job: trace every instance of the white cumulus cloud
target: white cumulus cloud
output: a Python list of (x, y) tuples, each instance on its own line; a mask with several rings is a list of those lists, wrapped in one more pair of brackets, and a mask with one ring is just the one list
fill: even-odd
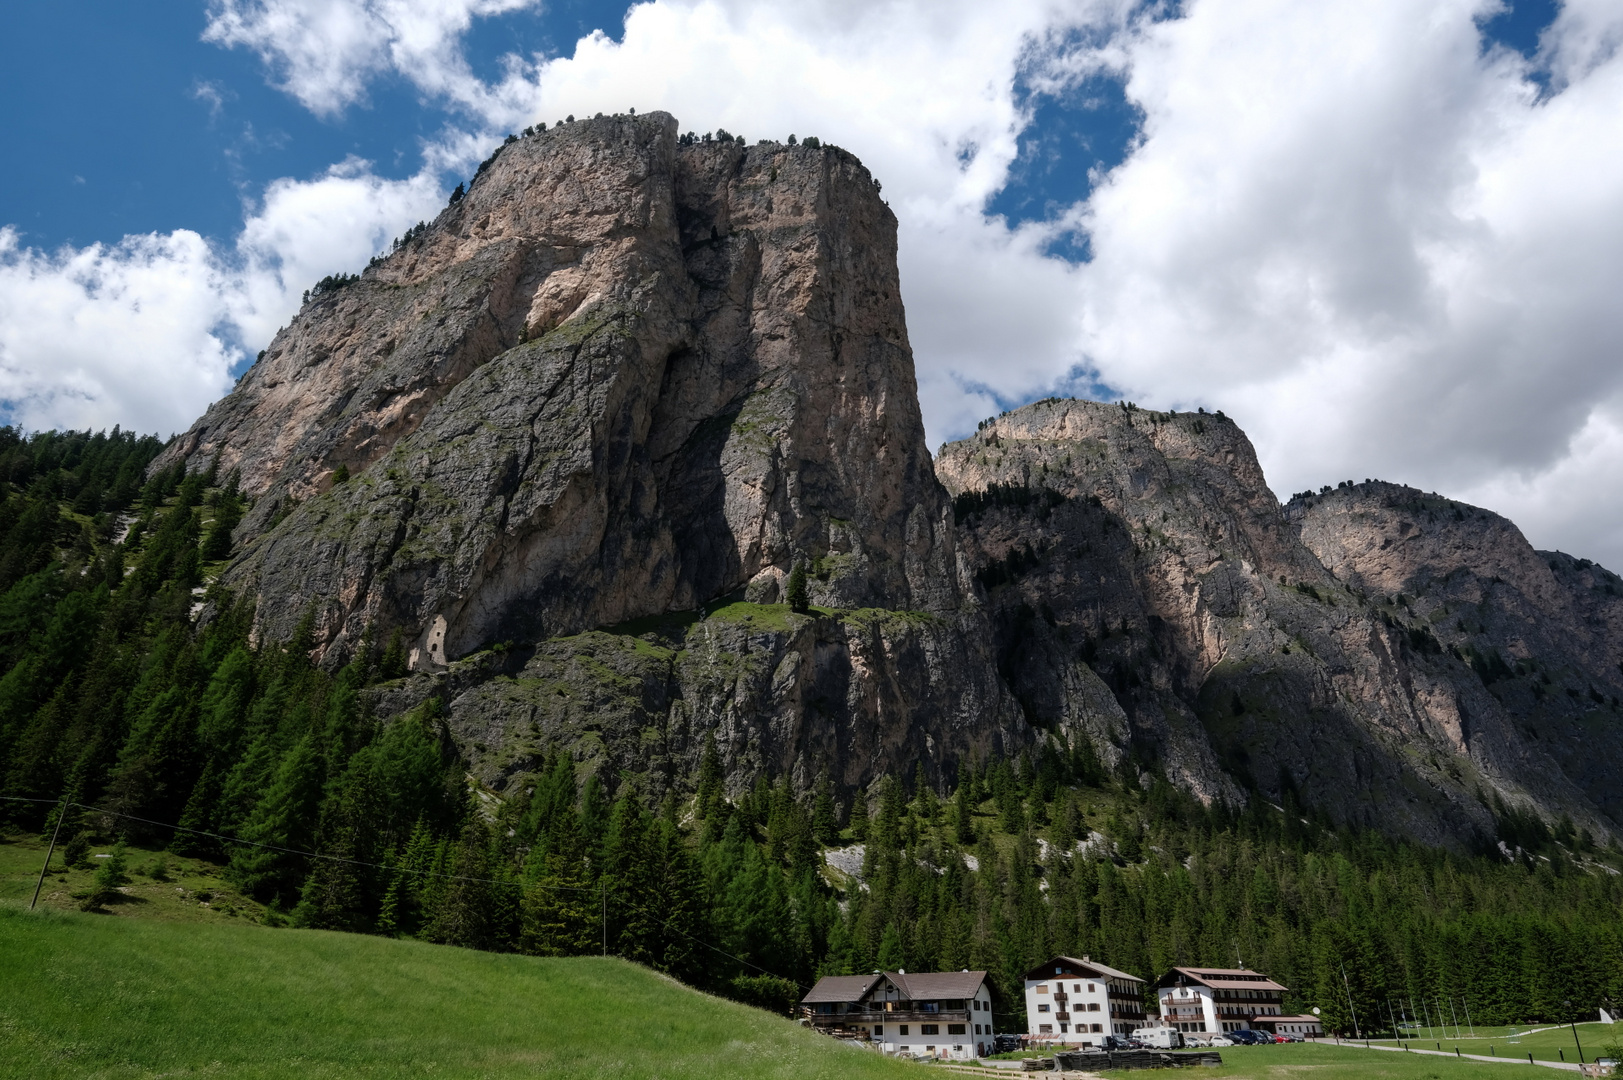
[[(900, 222), (901, 276), (931, 442), (965, 433), (997, 404), (1100, 381), (1149, 406), (1223, 407), (1251, 432), (1277, 491), (1378, 475), (1472, 499), (1513, 516), (1533, 540), (1623, 565), (1623, 204), (1623, 13), (1613, 0), (1566, 0), (1533, 60), (1483, 44), (1480, 23), (1500, 9), (1497, 0), (1188, 0), (1179, 6), (1115, 0), (876, 0), (651, 0), (628, 11), (620, 41), (593, 33), (563, 56), (509, 56), (496, 83), (480, 82), (465, 59), (462, 41), (475, 20), (535, 5), (526, 0), (215, 0), (206, 36), (262, 57), (280, 86), (320, 115), (360, 104), (374, 78), (405, 78), (452, 120), (417, 179), (384, 182), (353, 161), (314, 179), (270, 184), (232, 249), (212, 252), (188, 232), (51, 255), (27, 250), (9, 233), (0, 252), (0, 394), (59, 424), (93, 412), (140, 426), (195, 414), (221, 386), (233, 342), (261, 346), (317, 276), (358, 266), (391, 235), (438, 206), (441, 173), (464, 169), (508, 129), (601, 111), (666, 109), (697, 132), (722, 127), (750, 138), (817, 135), (857, 153), (881, 181)], [(1079, 93), (1100, 72), (1120, 76), (1144, 123), (1125, 160), (1056, 220), (1014, 227), (984, 210), (1005, 183), (1033, 114), (1020, 82), (1049, 94)], [(1068, 229), (1085, 236), (1093, 261), (1072, 264), (1047, 252)], [(101, 319), (116, 320), (121, 351), (97, 352)], [(125, 376), (111, 357), (171, 357), (173, 375), (142, 359)], [(52, 337), (32, 311), (88, 329)], [(171, 393), (180, 401), (163, 414), (151, 400)]]
[(475, 106), (488, 97), (488, 89), (471, 73), (459, 45), (474, 19), (536, 6), (539, 0), (214, 0), (203, 39), (225, 46), (254, 50), (275, 72), (279, 85), (313, 112), (330, 116), (364, 99), (367, 82), (381, 73), (399, 72), (425, 91)]
[(230, 389), (227, 371), (235, 356), (216, 331), (225, 316), (222, 278), (203, 238), (192, 232), (126, 237), (120, 244), (46, 253), (20, 246), (15, 229), (0, 229), (0, 401), (7, 402), (12, 420), (28, 428), (125, 426), (145, 431), (177, 432), (188, 427), (200, 408)]
[[(1522, 56), (1484, 47), (1477, 22), (1495, 6), (1466, 0), (1419, 5), (1393, 0), (1303, 5), (1275, 0), (1197, 0), (1181, 18), (1138, 28), (1125, 45), (1129, 95), (1144, 111), (1143, 142), (1091, 198), (1082, 215), (1096, 256), (1078, 278), (1087, 355), (1105, 381), (1147, 404), (1217, 403), (1237, 416), (1256, 442), (1272, 482), (1283, 491), (1375, 475), (1480, 500), (1518, 519), (1537, 544), (1600, 544), (1592, 553), (1623, 562), (1623, 474), (1616, 420), (1623, 380), (1623, 157), (1623, 60), (1614, 48), (1623, 11), (1568, 7), (1543, 42), (1561, 76), (1553, 94), (1542, 97)], [(1543, 494), (1550, 486), (1589, 491), (1584, 529)]]
[(0, 228), (0, 399), (10, 420), (29, 428), (122, 426), (167, 434), (185, 430), (208, 405), (231, 388), (231, 370), (265, 342), (297, 311), (303, 291), (326, 274), (356, 270), (416, 220), (432, 217), (445, 201), (437, 179), (425, 173), (399, 182), (375, 177), (365, 162), (349, 160), (308, 181), (279, 180), (270, 185), (233, 246), (217, 249), (191, 230), (127, 237), (117, 244), (47, 252), (24, 246), (15, 228)]

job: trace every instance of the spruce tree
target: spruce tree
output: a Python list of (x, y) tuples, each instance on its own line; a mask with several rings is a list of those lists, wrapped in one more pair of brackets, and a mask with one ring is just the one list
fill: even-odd
[(972, 781), (959, 783), (954, 798), (954, 834), (956, 842), (960, 844), (973, 844), (976, 839), (973, 817), (974, 807), (972, 803), (972, 792), (974, 785)]
[(803, 614), (809, 612), (808, 585), (808, 576), (804, 562), (797, 560), (792, 569), (787, 582), (786, 600), (792, 611)]
[(826, 768), (820, 773), (815, 792), (811, 823), (812, 833), (818, 843), (827, 846), (833, 846), (838, 843), (838, 825), (831, 784)]
[(107, 858), (101, 861), (97, 868), (91, 893), (81, 902), (81, 910), (88, 911), (97, 910), (120, 895), (118, 889), (130, 881), (127, 864), (127, 845), (121, 838), (113, 847)]
[(852, 837), (858, 843), (864, 842), (869, 838), (870, 826), (867, 791), (859, 785), (853, 793), (849, 827)]
[(284, 756), (264, 797), (257, 804), (242, 829), (243, 838), (266, 846), (238, 846), (233, 850), (229, 873), (240, 888), (267, 903), (293, 905), (305, 870), (306, 857), (296, 852), (310, 849), (323, 782), (322, 763), (313, 736), (306, 735)]
[(1081, 826), (1081, 817), (1075, 793), (1068, 791), (1062, 797), (1061, 807), (1056, 817), (1051, 834), (1051, 839), (1055, 847), (1060, 851), (1068, 854), (1073, 850), (1080, 836)]
[(726, 799), (723, 771), (713, 732), (707, 732), (703, 754), (700, 765), (696, 796), (696, 814), (705, 823), (705, 835), (712, 840), (720, 839), (731, 811)]
[(567, 848), (568, 836), (560, 834), (553, 837), (558, 846), (547, 854), (528, 881), (521, 904), (519, 950), (533, 955), (562, 956), (590, 954), (601, 949), (601, 924), (600, 899), (589, 874), (589, 863), (582, 852)]
[(402, 628), (397, 627), (392, 633), (377, 668), (377, 678), (381, 681), (389, 681), (403, 677), (407, 672), (407, 655)]

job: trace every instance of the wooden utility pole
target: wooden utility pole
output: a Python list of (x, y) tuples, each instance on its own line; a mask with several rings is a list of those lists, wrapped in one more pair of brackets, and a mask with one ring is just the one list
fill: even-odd
[(30, 910), (34, 910), (40, 893), (59, 834), (63, 818), (69, 804), (64, 793), (59, 810), (58, 817), (34, 893), (30, 905)]

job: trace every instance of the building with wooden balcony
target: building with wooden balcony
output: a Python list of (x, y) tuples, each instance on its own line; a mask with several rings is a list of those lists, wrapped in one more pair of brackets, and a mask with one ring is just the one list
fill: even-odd
[(1163, 1024), (1183, 1032), (1213, 1034), (1245, 1029), (1266, 1031), (1271, 1033), (1316, 1034), (1317, 1022), (1313, 1017), (1284, 1016), (1283, 1001), (1288, 989), (1260, 973), (1243, 968), (1227, 969), (1175, 967), (1159, 980), (1157, 988)]
[(992, 998), (985, 971), (959, 972), (879, 972), (862, 976), (825, 976), (801, 1001), (802, 1022), (836, 1037), (870, 1041), (886, 1052), (964, 1061), (993, 1052)]
[(1084, 957), (1058, 956), (1027, 972), (1024, 979), (1029, 1038), (1037, 1042), (1092, 1047), (1103, 1046), (1106, 1035), (1127, 1035), (1146, 1023), (1143, 993), (1144, 980)]

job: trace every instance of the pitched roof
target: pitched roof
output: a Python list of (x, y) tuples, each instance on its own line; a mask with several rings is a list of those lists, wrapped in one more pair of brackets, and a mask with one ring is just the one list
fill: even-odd
[(1135, 982), (1144, 982), (1141, 978), (1118, 970), (1088, 958), (1079, 959), (1063, 955), (1055, 957), (1027, 973), (1025, 979), (1036, 980), (1052, 977), (1050, 973), (1054, 967), (1066, 964), (1087, 971), (1092, 971), (1097, 977), (1105, 979), (1120, 979)]
[(861, 976), (826, 976), (820, 979), (802, 1000), (802, 1003), (857, 1002), (879, 981), (880, 975), (863, 975)]
[(987, 971), (975, 971), (912, 973), (886, 972), (885, 976), (893, 982), (910, 1000), (964, 999), (974, 997), (986, 979)]
[(1226, 969), (1183, 967), (1174, 967), (1160, 980), (1159, 987), (1172, 986), (1177, 975), (1212, 988), (1287, 991), (1286, 987), (1254, 971), (1246, 969)]

